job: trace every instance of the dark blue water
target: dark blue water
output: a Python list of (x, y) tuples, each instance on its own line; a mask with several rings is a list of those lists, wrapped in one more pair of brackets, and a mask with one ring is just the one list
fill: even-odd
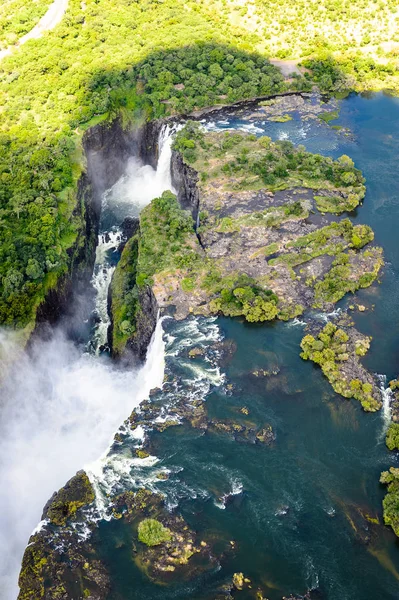
[[(281, 323), (253, 326), (233, 319), (218, 319), (220, 336), (235, 343), (236, 350), (220, 367), (226, 378), (222, 384), (214, 376), (213, 352), (214, 324), (202, 323), (204, 337), (190, 340), (190, 327), (164, 321), (168, 336), (167, 371), (177, 376), (179, 393), (203, 395), (209, 416), (239, 423), (271, 424), (277, 437), (273, 447), (240, 442), (227, 435), (201, 432), (185, 424), (154, 435), (152, 448), (161, 466), (170, 470), (170, 480), (153, 485), (178, 509), (203, 540), (219, 538), (221, 547), (234, 539), (236, 548), (220, 561), (220, 568), (191, 581), (176, 581), (167, 587), (151, 583), (137, 568), (132, 559), (133, 532), (122, 521), (102, 523), (96, 535), (98, 551), (110, 570), (113, 587), (111, 598), (135, 600), (186, 598), (198, 600), (215, 597), (218, 586), (229, 580), (234, 572), (241, 571), (252, 580), (253, 588), (240, 593), (241, 598), (253, 598), (258, 587), (269, 600), (276, 600), (290, 593), (304, 593), (309, 588), (319, 588), (324, 598), (331, 600), (393, 600), (399, 598), (399, 544), (392, 532), (382, 525), (381, 503), (384, 492), (378, 482), (380, 472), (398, 460), (385, 449), (383, 414), (364, 414), (359, 404), (336, 395), (317, 367), (299, 358), (303, 326)], [(380, 94), (367, 97), (352, 95), (340, 103), (340, 117), (335, 123), (351, 130), (349, 137), (314, 118), (303, 122), (298, 114), (288, 123), (255, 123), (269, 136), (304, 144), (308, 150), (337, 157), (348, 153), (367, 178), (367, 196), (352, 218), (373, 228), (376, 242), (384, 248), (386, 264), (380, 284), (359, 292), (355, 299), (370, 310), (353, 315), (359, 330), (373, 336), (372, 347), (364, 362), (369, 369), (392, 378), (399, 373), (398, 355), (399, 347), (399, 196), (397, 178), (399, 146), (399, 100)], [(204, 346), (207, 358), (187, 359), (187, 340), (194, 346)], [(158, 394), (157, 401), (167, 406), (174, 402), (172, 395)], [(247, 118), (229, 119), (228, 126), (248, 126)], [(255, 376), (258, 370), (268, 371), (269, 375)], [(244, 405), (249, 411), (248, 416), (239, 411)], [(353, 298), (342, 301), (343, 307), (353, 302)], [(212, 383), (204, 385), (212, 371)], [(369, 523), (370, 517), (381, 524)]]

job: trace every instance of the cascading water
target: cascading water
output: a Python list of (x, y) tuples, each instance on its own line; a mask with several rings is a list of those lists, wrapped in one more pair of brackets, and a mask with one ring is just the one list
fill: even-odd
[(118, 257), (117, 249), (121, 236), (121, 231), (118, 226), (126, 217), (137, 217), (143, 207), (166, 190), (174, 191), (171, 178), (171, 146), (173, 129), (166, 125), (161, 131), (158, 144), (159, 152), (159, 157), (156, 169), (144, 164), (136, 157), (130, 158), (127, 167), (125, 175), (111, 188), (104, 195), (102, 205), (102, 213), (96, 258), (92, 282), (96, 292), (96, 304), (95, 309), (96, 323), (90, 343), (91, 348), (97, 355), (106, 344), (108, 327), (110, 323), (107, 308), (108, 290)]
[(386, 375), (377, 374), (376, 376), (379, 382), (379, 386), (381, 393), (383, 403), (381, 412), (383, 420), (383, 426), (380, 437), (382, 441), (385, 437), (386, 431), (391, 421), (391, 407), (392, 393), (391, 389), (386, 387), (387, 379)]
[[(87, 351), (83, 353), (58, 329), (49, 342), (36, 343), (31, 356), (23, 355), (4, 383), (2, 390), (2, 416), (0, 428), (0, 479), (9, 492), (0, 499), (0, 552), (3, 558), (0, 563), (0, 597), (4, 600), (15, 600), (18, 593), (17, 579), (22, 557), (29, 535), (39, 520), (43, 507), (55, 489), (59, 488), (85, 464), (93, 464), (109, 445), (115, 432), (134, 407), (148, 395), (151, 388), (162, 385), (164, 362), (164, 348), (162, 338), (162, 325), (159, 321), (148, 352), (146, 364), (138, 371), (123, 371), (115, 369), (108, 356), (98, 356), (100, 347), (105, 344), (108, 325), (107, 302), (108, 288), (117, 259), (117, 247), (120, 236), (117, 226), (127, 216), (137, 216), (142, 208), (163, 191), (172, 188), (170, 169), (171, 147), (171, 129), (166, 126), (160, 134), (158, 166), (156, 170), (134, 158), (130, 159), (125, 175), (104, 196), (101, 227), (92, 282), (96, 292), (95, 307), (96, 323)], [(2, 335), (0, 341), (4, 348), (0, 353), (7, 355), (12, 341)]]

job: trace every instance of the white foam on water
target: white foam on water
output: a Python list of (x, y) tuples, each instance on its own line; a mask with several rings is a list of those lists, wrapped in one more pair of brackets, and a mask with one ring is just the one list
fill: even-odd
[[(108, 190), (103, 194), (102, 207), (103, 216), (107, 211), (117, 210), (122, 220), (126, 217), (137, 217), (142, 209), (150, 203), (152, 199), (160, 195), (167, 190), (175, 191), (172, 184), (171, 172), (172, 136), (176, 128), (172, 129), (168, 124), (161, 131), (158, 144), (159, 152), (159, 157), (156, 169), (149, 165), (144, 165), (140, 159), (133, 157), (129, 159), (125, 174)], [(116, 252), (121, 236), (121, 231), (115, 226), (110, 230), (100, 232), (92, 283), (96, 291), (95, 313), (97, 320), (92, 337), (91, 346), (98, 355), (101, 347), (107, 343), (107, 333), (110, 322), (108, 314), (108, 291), (115, 267), (112, 260), (109, 256), (110, 250)]]
[(108, 255), (110, 251), (116, 252), (121, 234), (119, 230), (114, 230), (104, 234), (100, 234), (96, 251), (96, 258), (92, 280), (92, 284), (96, 292), (95, 310), (98, 321), (94, 330), (91, 341), (91, 346), (98, 355), (101, 345), (106, 343), (107, 337), (107, 333), (110, 322), (108, 311), (108, 290), (111, 282), (115, 267), (110, 265)]
[[(7, 374), (1, 392), (0, 451), (0, 479), (7, 494), (0, 495), (0, 599), (15, 600), (18, 594), (17, 580), (24, 549), (33, 530), (46, 525), (38, 522), (44, 506), (55, 490), (59, 489), (85, 464), (90, 468), (111, 444), (114, 434), (136, 405), (149, 394), (150, 389), (162, 385), (164, 369), (164, 348), (162, 336), (162, 323), (158, 322), (145, 365), (139, 370), (121, 371), (108, 359), (89, 352), (83, 354), (57, 329), (50, 341), (36, 343), (30, 356), (22, 352), (17, 365)], [(165, 127), (160, 138), (160, 155), (156, 171), (131, 160), (127, 175), (120, 183), (125, 193), (118, 201), (124, 203), (125, 214), (141, 208), (153, 198), (171, 187), (170, 163), (171, 151), (171, 130)], [(107, 255), (118, 242), (119, 231), (113, 229), (102, 240), (97, 252), (96, 269), (93, 280), (96, 290), (96, 312), (101, 318), (94, 335), (93, 342), (96, 348), (105, 342), (108, 319), (106, 312), (106, 299), (113, 268), (108, 262)], [(123, 478), (123, 467), (129, 476), (132, 468), (147, 468), (156, 458), (115, 461), (115, 468)], [(8, 357), (15, 346), (5, 333), (0, 332), (0, 339), (3, 354)], [(113, 200), (112, 194), (105, 194), (104, 203), (109, 207)], [(96, 472), (101, 471), (101, 459)], [(84, 528), (81, 536), (88, 534)]]
[(236, 478), (231, 478), (231, 490), (227, 493), (222, 495), (219, 499), (215, 499), (213, 504), (223, 511), (226, 507), (227, 501), (233, 496), (241, 494), (243, 490), (243, 485), (240, 480)]
[(316, 313), (313, 314), (313, 317), (318, 320), (322, 321), (326, 323), (330, 321), (332, 319), (336, 318), (342, 313), (342, 309), (341, 308), (337, 308), (329, 313), (322, 312)]
[[(142, 459), (113, 453), (111, 449), (113, 444), (113, 437), (109, 441), (107, 448), (98, 459), (84, 465), (85, 470), (91, 482), (96, 494), (96, 507), (99, 518), (108, 519), (109, 497), (120, 489), (122, 483), (132, 482), (131, 470), (135, 467), (151, 467), (159, 460), (152, 456)], [(120, 419), (119, 423), (129, 416), (130, 412), (148, 397), (151, 389), (162, 387), (164, 377), (165, 361), (165, 345), (163, 337), (162, 319), (159, 319), (147, 353), (147, 358), (137, 377), (137, 387), (134, 399), (129, 405), (129, 412)], [(144, 440), (144, 429), (140, 426), (131, 432), (131, 436), (138, 441)], [(116, 426), (113, 431), (117, 430)]]
[(378, 380), (383, 404), (381, 413), (382, 417), (383, 423), (382, 429), (379, 436), (379, 441), (382, 441), (385, 437), (386, 431), (388, 428), (391, 421), (391, 402), (393, 398), (392, 390), (388, 387), (386, 387), (387, 379), (386, 375), (380, 374), (376, 374), (377, 380)]
[(295, 318), (290, 321), (285, 325), (288, 327), (302, 327), (307, 325), (308, 324), (304, 321), (295, 317)]

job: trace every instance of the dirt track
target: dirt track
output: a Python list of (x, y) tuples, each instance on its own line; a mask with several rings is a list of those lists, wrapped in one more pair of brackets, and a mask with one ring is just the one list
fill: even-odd
[(55, 0), (50, 6), (48, 10), (35, 27), (29, 32), (19, 39), (19, 41), (14, 45), (4, 50), (0, 51), (0, 60), (6, 56), (12, 54), (15, 50), (26, 42), (31, 39), (37, 39), (41, 37), (45, 31), (48, 31), (54, 28), (62, 19), (68, 4), (68, 0)]

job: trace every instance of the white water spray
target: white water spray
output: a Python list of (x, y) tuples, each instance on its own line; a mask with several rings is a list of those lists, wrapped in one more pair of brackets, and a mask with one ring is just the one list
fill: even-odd
[(171, 176), (171, 149), (173, 129), (167, 125), (161, 131), (158, 144), (159, 152), (159, 157), (156, 170), (149, 165), (145, 165), (136, 157), (130, 158), (127, 167), (126, 172), (115, 185), (104, 193), (102, 204), (102, 222), (106, 223), (112, 219), (112, 228), (108, 230), (104, 228), (99, 235), (92, 284), (96, 291), (96, 301), (95, 311), (97, 322), (92, 336), (91, 345), (95, 353), (99, 353), (101, 347), (107, 343), (107, 332), (110, 322), (107, 309), (108, 301), (108, 291), (115, 268), (113, 256), (117, 251), (122, 232), (116, 227), (127, 217), (137, 217), (142, 209), (154, 198), (160, 195), (167, 190), (174, 191)]
[(383, 418), (383, 429), (381, 433), (381, 437), (384, 437), (387, 429), (391, 421), (391, 407), (392, 393), (391, 389), (386, 387), (387, 379), (386, 375), (376, 374), (376, 376), (379, 382), (379, 386), (382, 398), (383, 405), (381, 413)]
[[(149, 350), (147, 362), (140, 371), (118, 371), (107, 357), (99, 357), (92, 353), (83, 353), (59, 331), (55, 331), (51, 341), (36, 344), (32, 357), (22, 353), (21, 358), (9, 374), (1, 390), (0, 457), (0, 480), (7, 493), (0, 496), (0, 599), (15, 600), (18, 594), (17, 580), (23, 553), (30, 534), (37, 525), (45, 504), (52, 494), (85, 465), (95, 465), (121, 424), (136, 405), (148, 395), (150, 389), (162, 383), (164, 354), (161, 323), (159, 323)], [(172, 187), (170, 174), (171, 140), (169, 128), (165, 128), (160, 137), (160, 155), (157, 170), (132, 160), (125, 175), (104, 197), (105, 209), (118, 218), (112, 223), (117, 225), (127, 216), (136, 216), (142, 207), (154, 197)], [(118, 241), (118, 230), (112, 229), (101, 236), (93, 281), (96, 291), (96, 312), (100, 319), (93, 337), (93, 345), (97, 348), (105, 341), (108, 319), (106, 308), (108, 288), (114, 266), (109, 259)], [(4, 346), (3, 354), (8, 355), (11, 342), (2, 334), (0, 340)], [(124, 465), (129, 475), (131, 465)]]
[[(149, 457), (145, 459), (140, 459), (122, 455), (109, 453), (114, 438), (109, 441), (106, 451), (97, 460), (85, 465), (85, 469), (96, 493), (96, 507), (99, 518), (108, 519), (107, 510), (109, 503), (109, 496), (116, 493), (121, 484), (135, 480), (131, 470), (136, 466), (145, 467), (152, 466), (156, 461), (155, 457)], [(163, 338), (162, 320), (158, 319), (154, 334), (148, 350), (146, 362), (142, 368), (138, 380), (138, 385), (134, 401), (130, 406), (125, 418), (129, 416), (134, 407), (138, 406), (142, 400), (148, 397), (151, 389), (162, 387), (165, 365), (165, 345)], [(137, 431), (133, 433), (144, 433)], [(113, 431), (117, 431), (117, 426)], [(136, 436), (139, 440), (141, 436)], [(123, 421), (120, 419), (119, 424)]]

